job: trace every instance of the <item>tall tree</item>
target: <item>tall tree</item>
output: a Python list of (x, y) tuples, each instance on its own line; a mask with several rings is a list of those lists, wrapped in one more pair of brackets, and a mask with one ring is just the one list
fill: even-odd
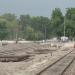
[(18, 29), (19, 25), (18, 27), (18, 21), (16, 16), (14, 15), (16, 14), (6, 13), (2, 15), (2, 18), (6, 19), (8, 21), (8, 25), (7, 26), (10, 33), (9, 34), (9, 38), (12, 39), (16, 39), (16, 34), (18, 33)]
[[(31, 22), (30, 19), (31, 21), (30, 16), (31, 15), (20, 15), (19, 21), (20, 31), (24, 34), (26, 34), (26, 27), (31, 24), (29, 23)], [(23, 38), (25, 38), (25, 35), (23, 35)]]
[(52, 34), (55, 36), (61, 36), (62, 34), (60, 30), (61, 29), (62, 31), (62, 27), (64, 19), (61, 11), (59, 8), (55, 8), (55, 10), (53, 10), (51, 17), (51, 25), (52, 29), (51, 27), (52, 31)]
[(38, 16), (36, 17), (32, 17), (31, 21), (31, 25), (34, 29), (35, 31), (39, 31), (43, 33), (44, 35), (42, 39), (45, 39), (45, 37), (48, 38), (49, 34), (48, 36), (49, 32), (50, 24), (50, 19), (48, 17)]
[(70, 38), (75, 37), (75, 8), (68, 8), (66, 12), (66, 16), (65, 14), (66, 20), (66, 35)]
[(0, 40), (2, 40), (7, 39), (8, 35), (7, 22), (5, 19), (0, 19)]

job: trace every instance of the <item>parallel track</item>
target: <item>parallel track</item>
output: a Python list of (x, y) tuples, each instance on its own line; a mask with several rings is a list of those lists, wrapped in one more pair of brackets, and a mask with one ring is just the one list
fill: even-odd
[(13, 47), (9, 49), (9, 47), (7, 48), (8, 47), (4, 48), (6, 49), (0, 50), (0, 62), (8, 62), (13, 61), (13, 62), (17, 61), (15, 62), (22, 61), (28, 59), (30, 59), (28, 58), (34, 54), (30, 52), (33, 50), (38, 50), (39, 46), (37, 45), (38, 46), (34, 45), (29, 45), (31, 46), (26, 46), (21, 48), (19, 47), (14, 47), (16, 48)]
[(36, 74), (38, 75), (63, 75), (67, 68), (71, 65), (75, 58), (75, 54), (73, 53), (74, 51), (73, 50), (67, 54), (66, 55), (62, 57), (58, 60), (52, 64), (47, 67), (43, 70), (40, 72)]
[[(27, 47), (25, 48), (23, 48), (11, 50), (0, 51), (0, 62), (11, 62), (9, 61), (16, 62), (23, 61), (27, 59), (30, 59), (28, 58), (32, 55), (26, 54), (25, 50), (28, 49), (26, 50), (31, 49), (33, 48)], [(21, 54), (21, 52), (23, 53), (25, 54)], [(17, 54), (20, 53), (20, 55)]]
[[(18, 47), (20, 48), (16, 47), (18, 48), (14, 48), (14, 47), (9, 49), (9, 47), (4, 50), (0, 50), (0, 62), (7, 62), (11, 61), (15, 62), (16, 60), (16, 62), (21, 61), (28, 59), (30, 59), (28, 58), (34, 54), (29, 53), (29, 50), (31, 52), (33, 50), (38, 50), (39, 46), (33, 45), (31, 46), (26, 46), (22, 48)], [(22, 53), (23, 53), (23, 54), (22, 55)], [(19, 56), (19, 54), (20, 54), (20, 55)]]

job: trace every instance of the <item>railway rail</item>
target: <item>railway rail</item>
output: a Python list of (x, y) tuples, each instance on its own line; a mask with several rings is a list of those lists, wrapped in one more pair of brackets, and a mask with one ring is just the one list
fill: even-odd
[[(9, 50), (7, 50), (3, 51), (5, 50), (2, 51), (1, 49), (0, 54), (0, 62), (12, 62), (10, 61), (14, 62), (25, 61), (23, 60), (30, 59), (28, 58), (32, 55), (26, 53), (26, 50), (33, 49), (30, 47), (27, 47), (23, 48), (15, 49)], [(23, 53), (23, 54), (22, 55), (22, 53)], [(20, 55), (19, 56), (19, 54), (20, 54)]]
[[(49, 50), (51, 48), (49, 47), (50, 45), (47, 46), (47, 45), (37, 45), (37, 44), (31, 44), (31, 45), (23, 45), (23, 46), (22, 45), (17, 45), (17, 46), (16, 45), (12, 46), (12, 45), (4, 46), (5, 47), (0, 50), (0, 62), (8, 62), (8, 61), (22, 61), (23, 60), (29, 59), (29, 57), (33, 56), (34, 54), (43, 54), (46, 53), (46, 52), (49, 53), (49, 51), (51, 52), (55, 50)], [(56, 50), (55, 51), (56, 51)]]
[(64, 75), (64, 73), (73, 62), (75, 59), (75, 51), (73, 50), (69, 52), (69, 53), (62, 57), (58, 60), (44, 69), (38, 73), (36, 74), (39, 75)]
[[(29, 59), (29, 56), (30, 58), (33, 54), (31, 52), (32, 50), (37, 50), (33, 52), (36, 52), (38, 50), (39, 46), (33, 45), (34, 46), (20, 48), (14, 48), (14, 47), (11, 49), (7, 48), (9, 49), (6, 48), (6, 50), (0, 50), (0, 62), (7, 62), (11, 61), (15, 62), (22, 61), (28, 59)], [(23, 54), (22, 55), (22, 53), (23, 53)], [(19, 56), (19, 54), (20, 54), (20, 55)], [(30, 52), (29, 52), (29, 51), (30, 51)]]

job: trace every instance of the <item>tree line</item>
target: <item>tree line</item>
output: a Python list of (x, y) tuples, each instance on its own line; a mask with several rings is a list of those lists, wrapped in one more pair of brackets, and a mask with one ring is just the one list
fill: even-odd
[(58, 38), (64, 35), (64, 23), (65, 25), (65, 35), (71, 39), (75, 37), (75, 8), (67, 8), (66, 11), (65, 15), (63, 15), (60, 8), (55, 8), (52, 12), (50, 19), (49, 17), (39, 16), (22, 15), (19, 16), (21, 17), (17, 17), (15, 14), (7, 13), (6, 13), (2, 15), (0, 15), (0, 40), (6, 40), (4, 39), (10, 40), (14, 40), (18, 39), (18, 40), (22, 39), (29, 40), (40, 40), (49, 39), (54, 37), (58, 37)]

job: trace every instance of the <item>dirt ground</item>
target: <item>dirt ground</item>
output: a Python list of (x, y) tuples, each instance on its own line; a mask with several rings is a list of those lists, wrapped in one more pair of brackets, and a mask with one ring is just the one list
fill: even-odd
[[(52, 63), (56, 60), (58, 59), (70, 51), (70, 49), (68, 50), (68, 46), (65, 47), (63, 46), (60, 48), (53, 46), (55, 47), (51, 47), (51, 45), (50, 44), (44, 45), (30, 44), (9, 44), (9, 45), (2, 47), (0, 47), (0, 52), (5, 51), (3, 52), (8, 51), (8, 55), (9, 54), (12, 52), (13, 53), (14, 51), (14, 55), (19, 55), (28, 54), (32, 56), (28, 59), (23, 61), (15, 62), (9, 61), (11, 62), (0, 62), (0, 75), (36, 75), (37, 73), (38, 72), (44, 68), (45, 67)], [(71, 45), (69, 47), (71, 46), (72, 49), (73, 44)], [(16, 50), (20, 49), (19, 50), (19, 51)]]

